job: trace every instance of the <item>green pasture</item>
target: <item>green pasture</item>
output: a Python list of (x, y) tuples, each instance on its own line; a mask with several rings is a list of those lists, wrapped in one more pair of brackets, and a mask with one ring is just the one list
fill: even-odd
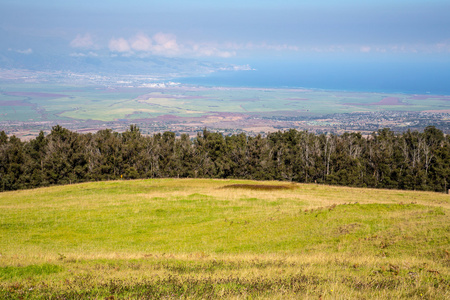
[(40, 121), (42, 120), (42, 116), (36, 113), (36, 112), (32, 107), (28, 106), (0, 106), (0, 121), (14, 121), (18, 120), (27, 121)]
[(61, 299), (104, 298), (109, 297), (131, 299), (154, 298), (185, 299), (204, 298), (337, 299), (447, 299), (450, 295), (450, 242), (449, 194), (407, 191), (363, 189), (306, 184), (233, 180), (183, 179), (149, 179), (147, 180), (99, 182), (0, 193), (0, 298), (15, 299), (56, 298)]
[[(197, 117), (213, 112), (222, 112), (264, 114), (272, 114), (290, 112), (317, 114), (385, 111), (405, 111), (446, 110), (450, 109), (450, 104), (448, 96), (436, 97), (425, 99), (415, 98), (414, 95), (348, 92), (293, 89), (212, 88), (202, 88), (182, 87), (166, 89), (136, 88), (112, 88), (89, 86), (76, 86), (49, 84), (13, 84), (0, 86), (0, 121), (14, 120), (18, 121), (67, 119), (112, 121), (118, 119), (152, 118), (169, 114), (184, 117)], [(1, 105), (8, 101), (24, 101), (28, 103), (38, 105), (36, 109), (30, 106), (15, 106)], [(26, 96), (8, 94), (8, 92), (58, 94), (62, 97), (48, 97), (30, 94)], [(376, 104), (386, 98), (394, 98), (400, 100), (401, 105), (387, 105)]]

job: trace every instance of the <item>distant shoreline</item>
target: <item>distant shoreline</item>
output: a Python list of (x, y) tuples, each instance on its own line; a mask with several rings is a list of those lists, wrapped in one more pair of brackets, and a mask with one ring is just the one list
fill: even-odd
[(352, 88), (344, 88), (322, 87), (299, 86), (281, 85), (278, 86), (274, 85), (265, 86), (261, 85), (228, 84), (220, 83), (208, 83), (201, 79), (206, 79), (206, 77), (187, 77), (185, 78), (178, 78), (175, 80), (184, 86), (190, 86), (208, 88), (244, 88), (255, 89), (268, 89), (305, 90), (327, 92), (335, 92), (358, 93), (366, 93), (389, 94), (418, 95), (443, 96), (450, 96), (450, 90), (446, 92), (416, 91), (394, 90), (384, 89), (374, 90), (376, 89)]

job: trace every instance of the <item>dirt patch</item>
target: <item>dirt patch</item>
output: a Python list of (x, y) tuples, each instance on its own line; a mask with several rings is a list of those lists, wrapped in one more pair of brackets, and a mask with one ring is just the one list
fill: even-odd
[(387, 97), (376, 103), (372, 103), (371, 105), (405, 105), (399, 98), (393, 97)]
[(162, 115), (157, 117), (158, 120), (169, 121), (169, 120), (172, 121), (178, 120), (181, 118), (175, 115)]
[(0, 106), (34, 106), (34, 104), (28, 103), (21, 100), (16, 100), (18, 101), (4, 101), (0, 102)]
[(293, 184), (291, 185), (268, 185), (248, 184), (233, 184), (231, 185), (227, 185), (221, 188), (241, 189), (260, 190), (275, 190), (290, 189), (294, 189), (299, 187)]
[(335, 231), (335, 233), (338, 235), (343, 235), (353, 233), (360, 229), (362, 226), (361, 224), (357, 223), (350, 223), (352, 224), (348, 224), (338, 227)]

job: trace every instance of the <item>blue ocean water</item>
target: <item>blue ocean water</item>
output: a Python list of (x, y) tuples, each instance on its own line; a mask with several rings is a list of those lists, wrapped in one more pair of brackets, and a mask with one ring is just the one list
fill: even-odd
[(183, 83), (206, 86), (245, 87), (276, 88), (308, 88), (330, 90), (337, 90), (369, 92), (417, 94), (435, 94), (450, 95), (450, 62), (446, 63), (438, 61), (427, 61), (421, 62), (407, 61), (357, 62), (352, 63), (339, 61), (313, 62), (270, 61), (268, 62), (254, 62), (250, 65), (254, 70), (242, 71), (222, 71), (210, 74), (206, 76), (185, 78), (178, 80)]

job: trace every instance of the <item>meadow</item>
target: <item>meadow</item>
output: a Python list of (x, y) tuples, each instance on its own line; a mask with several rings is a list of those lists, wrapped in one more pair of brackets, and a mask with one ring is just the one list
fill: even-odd
[(393, 299), (450, 299), (450, 242), (450, 195), (427, 192), (363, 189), (320, 185), (236, 180), (182, 179), (146, 179), (87, 183), (0, 193), (0, 298), (5, 299), (144, 299), (148, 298), (183, 299), (212, 298), (245, 299)]

